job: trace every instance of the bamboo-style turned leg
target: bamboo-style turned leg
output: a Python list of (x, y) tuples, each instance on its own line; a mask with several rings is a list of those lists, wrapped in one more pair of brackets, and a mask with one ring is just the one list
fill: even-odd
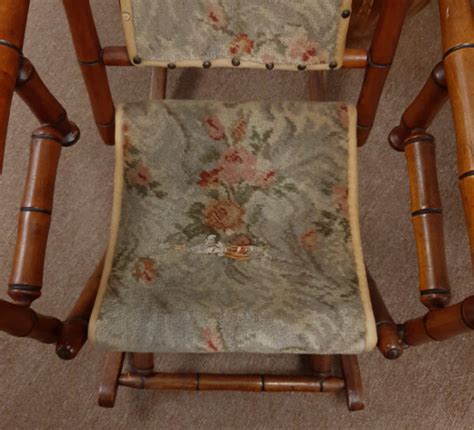
[(316, 376), (324, 378), (324, 377), (328, 377), (332, 374), (333, 360), (334, 357), (331, 355), (310, 355), (309, 360), (310, 358), (310, 366), (312, 371)]
[(405, 141), (405, 151), (410, 185), (412, 222), (416, 241), (418, 259), (420, 299), (423, 304), (430, 309), (446, 306), (450, 299), (450, 290), (448, 278), (444, 241), (443, 219), (437, 174), (435, 144), (433, 136), (426, 134), (414, 134)]
[(16, 85), (16, 92), (23, 100), (27, 104), (38, 120), (43, 126), (47, 125), (57, 130), (63, 136), (62, 141), (62, 146), (70, 146), (78, 141), (80, 134), (78, 127), (70, 121), (64, 108), (52, 94), (41, 79), (32, 64), (27, 58), (23, 58), (18, 73)]
[(2, 171), (8, 124), (12, 99), (16, 83), (17, 72), (21, 61), (23, 45), (30, 0), (2, 0), (0, 3), (0, 174)]
[(472, 264), (474, 269), (474, 81), (472, 77), (474, 68), (474, 26), (473, 13), (470, 0), (439, 0), (439, 6), (443, 41), (444, 65), (455, 127), (457, 146), (459, 182), (462, 198), (470, 245)]
[(93, 309), (99, 287), (104, 265), (104, 256), (95, 269), (88, 281), (85, 287), (68, 316), (63, 324), (56, 347), (56, 352), (59, 357), (66, 360), (75, 358), (87, 340), (89, 320)]
[(403, 352), (403, 343), (400, 336), (398, 328), (393, 319), (386, 306), (375, 282), (369, 271), (367, 269), (367, 275), (370, 294), (374, 315), (376, 321), (378, 340), (378, 348), (384, 356), (389, 359), (395, 359), (401, 356)]
[(154, 368), (154, 353), (131, 353), (131, 364), (132, 372), (137, 373), (141, 375), (152, 375)]
[(461, 302), (442, 309), (435, 309), (431, 310), (425, 315), (421, 317), (407, 321), (402, 326), (403, 338), (407, 345), (414, 346), (434, 341), (443, 341), (455, 336), (461, 334), (474, 330), (474, 296), (471, 296)]
[(380, 99), (395, 53), (409, 4), (409, 0), (384, 0), (370, 50), (368, 56), (368, 64), (366, 70), (364, 81), (357, 106), (358, 116), (358, 126), (357, 133), (358, 145), (362, 146), (367, 140), (374, 123), (376, 113)]
[(431, 124), (434, 119), (446, 102), (448, 98), (444, 68), (443, 63), (438, 63), (433, 70), (423, 88), (403, 114), (399, 125), (392, 130), (389, 136), (389, 143), (395, 150), (403, 152), (406, 140), (412, 132), (424, 132)]
[(125, 357), (125, 352), (108, 352), (106, 357), (103, 374), (99, 390), (98, 402), (99, 406), (104, 407), (111, 408), (114, 406), (119, 386), (119, 379), (122, 370)]
[(101, 136), (104, 142), (109, 145), (113, 145), (115, 140), (115, 110), (108, 80), (106, 69), (103, 60), (101, 47), (89, 2), (89, 0), (62, 0), (67, 17), (76, 53), (87, 89), (95, 121)]
[(17, 240), (12, 269), (9, 281), (9, 294), (16, 303), (28, 306), (41, 295), (44, 263), (52, 209), (56, 174), (62, 146), (62, 136), (54, 129), (50, 127), (42, 127), (33, 132), (28, 170), (20, 212)]
[(344, 375), (347, 397), (348, 407), (350, 411), (357, 411), (365, 408), (365, 404), (363, 394), (363, 387), (357, 355), (341, 355), (341, 360), (342, 370)]
[(0, 299), (0, 330), (14, 336), (21, 337), (26, 337), (34, 339), (44, 343), (50, 344), (56, 341), (61, 326), (61, 322), (55, 318), (39, 314), (29, 308), (8, 302)]

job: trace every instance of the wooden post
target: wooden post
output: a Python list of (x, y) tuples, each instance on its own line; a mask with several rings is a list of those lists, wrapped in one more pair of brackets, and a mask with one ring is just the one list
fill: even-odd
[(41, 291), (45, 256), (54, 196), (55, 181), (62, 145), (62, 137), (57, 130), (50, 127), (41, 127), (33, 133), (32, 138), (28, 171), (20, 212), (17, 239), (12, 269), (9, 281), (9, 294), (16, 303), (28, 306), (41, 295)]
[(105, 66), (103, 62), (101, 46), (95, 25), (90, 5), (88, 0), (63, 0), (63, 3), (67, 17), (76, 53), (89, 96), (94, 117), (100, 134), (104, 142), (109, 145), (113, 145), (115, 140), (115, 110), (109, 84)]
[(374, 123), (376, 113), (380, 99), (395, 53), (409, 4), (409, 0), (384, 0), (371, 46), (368, 57), (368, 63), (362, 88), (357, 106), (358, 114), (358, 145), (362, 146), (367, 140)]
[(459, 181), (470, 245), (472, 263), (474, 268), (474, 123), (474, 81), (472, 77), (474, 66), (474, 26), (473, 13), (470, 0), (439, 0), (439, 7), (443, 40), (444, 60), (444, 65), (452, 110), (457, 141), (457, 150)]
[(103, 374), (99, 390), (98, 402), (99, 406), (104, 407), (111, 408), (114, 406), (119, 386), (119, 381), (125, 357), (125, 352), (108, 352), (106, 358)]
[(342, 67), (349, 69), (366, 69), (368, 62), (368, 52), (364, 49), (352, 49), (346, 48), (344, 55), (343, 63)]
[(407, 162), (411, 197), (411, 214), (417, 249), (420, 284), (419, 285), (421, 302), (429, 309), (443, 307), (450, 302), (450, 291), (447, 268), (444, 240), (443, 219), (436, 164), (435, 142), (433, 136), (425, 133), (411, 135), (405, 142), (405, 153)]
[(405, 145), (405, 141), (412, 132), (424, 132), (429, 127), (436, 116), (444, 105), (448, 98), (448, 91), (447, 89), (443, 63), (438, 63), (433, 70), (421, 91), (403, 114), (400, 124), (392, 130), (389, 136), (389, 143), (395, 150), (403, 152)]
[(124, 46), (107, 46), (102, 49), (102, 61), (105, 66), (117, 66), (121, 67), (134, 66), (130, 61), (128, 54), (127, 48)]
[(310, 355), (310, 366), (313, 373), (317, 376), (323, 378), (328, 377), (332, 374), (333, 360), (333, 355)]
[(363, 394), (363, 387), (357, 355), (341, 355), (341, 365), (344, 376), (347, 396), (348, 407), (350, 411), (356, 411), (365, 409), (365, 404)]
[(2, 0), (0, 3), (0, 174), (2, 171), (11, 103), (16, 83), (16, 79), (21, 60), (30, 0)]
[(60, 332), (56, 347), (56, 352), (59, 357), (65, 360), (69, 360), (75, 358), (87, 340), (89, 320), (92, 312), (100, 284), (104, 263), (104, 256), (100, 261), (87, 283), (85, 287), (65, 321)]
[(399, 332), (398, 328), (387, 308), (379, 291), (376, 283), (368, 270), (367, 271), (367, 275), (370, 294), (374, 315), (376, 321), (378, 340), (377, 347), (384, 356), (385, 358), (392, 359), (398, 358), (402, 355), (404, 347)]
[(29, 308), (8, 302), (0, 299), (0, 330), (14, 336), (21, 337), (28, 337), (44, 343), (50, 344), (56, 341), (61, 324), (59, 320), (55, 318), (41, 315)]
[(28, 59), (23, 57), (21, 63), (18, 73), (16, 85), (16, 92), (29, 107), (42, 126), (49, 126), (57, 130), (62, 136), (62, 146), (70, 146), (77, 142), (80, 136), (79, 128), (72, 122), (68, 118), (66, 111), (45, 85)]
[(345, 386), (344, 380), (336, 377), (322, 379), (311, 376), (263, 375), (242, 375), (220, 374), (202, 374), (192, 373), (188, 374), (156, 373), (146, 376), (130, 373), (120, 375), (119, 384), (127, 387), (139, 389), (166, 390), (219, 391), (284, 392), (341, 392)]
[(137, 373), (141, 375), (152, 375), (154, 368), (154, 353), (131, 353), (131, 362), (132, 372)]
[(430, 310), (425, 316), (414, 319), (405, 322), (402, 327), (403, 338), (407, 345), (415, 346), (434, 341), (442, 341), (461, 334), (474, 330), (474, 296), (470, 296), (461, 302), (442, 309), (436, 309)]

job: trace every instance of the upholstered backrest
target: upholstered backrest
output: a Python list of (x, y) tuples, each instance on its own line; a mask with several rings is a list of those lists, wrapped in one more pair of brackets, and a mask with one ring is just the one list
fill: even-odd
[(121, 0), (122, 16), (130, 59), (136, 65), (147, 66), (192, 67), (241, 67), (295, 70), (322, 70), (339, 68), (342, 64), (352, 0)]

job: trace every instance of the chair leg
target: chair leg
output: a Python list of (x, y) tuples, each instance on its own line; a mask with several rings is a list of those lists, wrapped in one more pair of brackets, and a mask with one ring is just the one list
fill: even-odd
[(321, 377), (326, 377), (330, 376), (332, 372), (333, 360), (333, 355), (310, 355), (310, 366), (312, 371), (316, 376)]
[(398, 328), (386, 306), (375, 282), (369, 271), (367, 269), (367, 275), (370, 294), (372, 304), (377, 328), (378, 342), (377, 346), (386, 359), (395, 359), (400, 357), (403, 352), (403, 343), (400, 337)]
[(402, 325), (402, 335), (406, 345), (415, 346), (429, 342), (446, 340), (457, 335), (474, 330), (474, 296), (470, 296), (461, 302), (441, 309), (433, 309), (423, 316), (418, 318), (407, 321)]
[(357, 411), (365, 408), (365, 403), (363, 397), (363, 387), (357, 355), (341, 355), (341, 364), (346, 386), (348, 407), (350, 411)]
[(86, 284), (86, 285), (63, 324), (60, 332), (56, 347), (56, 353), (61, 359), (68, 360), (75, 358), (87, 340), (88, 336), (88, 329), (90, 317), (93, 309), (100, 283), (103, 270), (105, 255), (100, 261)]
[(104, 407), (111, 408), (114, 406), (117, 394), (119, 383), (119, 379), (122, 369), (125, 356), (125, 352), (109, 352), (106, 357), (106, 359), (102, 378), (99, 390), (98, 402), (99, 406)]
[(0, 7), (0, 39), (2, 39), (0, 46), (0, 154), (0, 175), (2, 170), (10, 111), (17, 73), (20, 65), (30, 0), (2, 0)]
[(154, 353), (131, 353), (131, 363), (132, 371), (141, 375), (151, 375), (154, 370)]
[(459, 182), (468, 232), (472, 264), (474, 269), (474, 159), (473, 155), (474, 141), (474, 82), (472, 78), (472, 71), (474, 67), (474, 53), (472, 41), (474, 40), (474, 23), (472, 18), (473, 10), (471, 0), (439, 0), (439, 5), (444, 55), (444, 65), (452, 110), (456, 135)]

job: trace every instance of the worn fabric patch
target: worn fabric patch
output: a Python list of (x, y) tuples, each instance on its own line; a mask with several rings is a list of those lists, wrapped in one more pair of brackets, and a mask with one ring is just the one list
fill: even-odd
[(340, 67), (342, 63), (352, 0), (299, 0), (290, 2), (286, 0), (180, 0), (121, 0), (122, 16), (129, 54), (137, 65), (166, 65), (170, 63), (185, 67), (202, 67), (204, 61), (208, 61), (214, 66), (232, 67), (232, 60), (239, 60), (241, 66), (260, 67), (270, 64), (277, 68), (296, 70), (298, 66), (305, 66), (311, 69), (326, 69)]
[(340, 103), (274, 102), (229, 103), (204, 101), (175, 101), (170, 100), (128, 104), (118, 109), (117, 156), (114, 213), (111, 242), (90, 333), (97, 343), (117, 350), (164, 352), (358, 353), (372, 347), (375, 337), (360, 244), (357, 220), (355, 161), (355, 108)]

